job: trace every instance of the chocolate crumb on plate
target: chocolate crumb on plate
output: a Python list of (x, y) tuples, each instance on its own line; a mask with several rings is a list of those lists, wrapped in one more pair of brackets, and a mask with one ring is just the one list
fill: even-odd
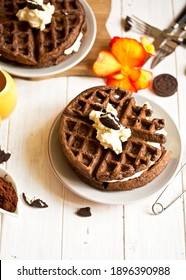
[(24, 200), (29, 206), (39, 208), (45, 208), (49, 206), (45, 203), (45, 202), (40, 199), (34, 199), (36, 198), (31, 199), (31, 200), (26, 197), (25, 193), (22, 194)]
[(88, 217), (92, 215), (90, 209), (90, 207), (83, 207), (85, 208), (81, 208), (75, 213), (79, 216), (84, 217)]
[(156, 76), (153, 81), (152, 86), (153, 91), (158, 95), (164, 97), (170, 96), (174, 94), (177, 90), (178, 86), (177, 79), (173, 76), (169, 74), (161, 74), (157, 76)]
[(7, 161), (9, 159), (11, 155), (10, 153), (7, 153), (2, 150), (1, 149), (0, 147), (0, 164)]

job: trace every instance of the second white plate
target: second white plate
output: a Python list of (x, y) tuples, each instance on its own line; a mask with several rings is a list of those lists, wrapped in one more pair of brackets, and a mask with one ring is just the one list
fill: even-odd
[(180, 163), (182, 151), (181, 142), (181, 138), (178, 130), (176, 125), (173, 120), (164, 109), (152, 101), (139, 95), (135, 96), (137, 104), (141, 105), (148, 101), (152, 107), (156, 117), (165, 119), (166, 123), (166, 130), (168, 133), (166, 147), (167, 149), (172, 151), (173, 155), (168, 165), (164, 171), (152, 182), (145, 186), (131, 191), (113, 192), (105, 192), (98, 189), (92, 187), (86, 184), (79, 179), (68, 164), (63, 156), (58, 138), (58, 134), (60, 121), (60, 116), (58, 116), (53, 124), (49, 134), (48, 145), (48, 150), (49, 160), (53, 170), (60, 181), (68, 188), (73, 192), (84, 198), (97, 202), (101, 203), (110, 204), (126, 204), (133, 203), (137, 201), (141, 200), (153, 194), (169, 184), (173, 178), (176, 173)]
[(8, 63), (1, 62), (1, 68), (5, 70), (9, 73), (16, 76), (20, 77), (29, 78), (36, 78), (45, 77), (64, 72), (68, 70), (76, 65), (85, 58), (86, 55), (88, 54), (92, 47), (94, 43), (96, 36), (97, 28), (96, 24), (96, 20), (93, 12), (90, 7), (85, 0), (81, 0), (81, 2), (85, 10), (86, 17), (87, 23), (87, 27), (88, 31), (86, 36), (82, 43), (80, 48), (78, 52), (73, 54), (73, 55), (63, 62), (58, 65), (53, 66), (49, 67), (36, 69), (32, 68), (28, 68), (15, 65), (12, 65)]

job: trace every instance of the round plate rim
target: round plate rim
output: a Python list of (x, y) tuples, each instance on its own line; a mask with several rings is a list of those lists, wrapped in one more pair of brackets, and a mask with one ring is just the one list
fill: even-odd
[[(8, 73), (17, 77), (28, 78), (39, 78), (50, 77), (50, 76), (62, 73), (72, 68), (82, 61), (85, 57), (90, 51), (94, 43), (96, 38), (97, 28), (96, 19), (94, 14), (89, 4), (84, 0), (80, 0), (85, 10), (85, 12), (87, 16), (87, 23), (88, 27), (91, 32), (88, 33), (82, 43), (80, 48), (78, 52), (73, 54), (73, 55), (63, 62), (57, 65), (49, 67), (41, 68), (29, 68), (15, 65), (11, 64), (1, 61), (1, 68), (8, 72)], [(85, 48), (85, 50), (82, 54), (83, 48)]]
[[(111, 192), (105, 192), (90, 186), (81, 181), (68, 165), (68, 163), (64, 160), (65, 164), (67, 164), (68, 168), (75, 179), (82, 185), (87, 186), (89, 193), (84, 192), (80, 192), (77, 186), (73, 187), (73, 181), (70, 185), (65, 179), (64, 181), (63, 175), (58, 172), (55, 165), (56, 164), (53, 160), (53, 156), (51, 152), (51, 143), (54, 131), (57, 125), (59, 125), (59, 121), (61, 113), (56, 117), (50, 129), (48, 137), (48, 148), (47, 152), (50, 165), (54, 173), (61, 183), (71, 191), (79, 196), (89, 200), (95, 202), (103, 204), (118, 205), (122, 205), (134, 203), (138, 202), (154, 194), (168, 185), (172, 182), (178, 170), (179, 166), (181, 162), (182, 154), (182, 140), (177, 126), (175, 122), (171, 116), (159, 105), (155, 102), (149, 99), (139, 95), (135, 97), (137, 101), (149, 102), (154, 110), (154, 107), (158, 108), (164, 114), (168, 116), (169, 121), (175, 129), (179, 141), (178, 148), (179, 148), (178, 152), (179, 156), (175, 159), (171, 159), (169, 164), (163, 172), (152, 182), (143, 187), (131, 191)], [(163, 173), (167, 170), (167, 174), (170, 173), (171, 168), (173, 169), (172, 174), (166, 182), (152, 191), (145, 195), (145, 190), (149, 190), (148, 186), (152, 185), (161, 178)], [(124, 194), (128, 193), (130, 194), (139, 193), (143, 193), (138, 198), (134, 199), (126, 199)], [(95, 194), (92, 196), (89, 194), (91, 193)], [(91, 187), (92, 192), (89, 191)], [(174, 166), (174, 161), (176, 162)], [(169, 167), (169, 172), (168, 171)], [(101, 198), (100, 196), (101, 193)], [(104, 193), (104, 198), (103, 196)]]

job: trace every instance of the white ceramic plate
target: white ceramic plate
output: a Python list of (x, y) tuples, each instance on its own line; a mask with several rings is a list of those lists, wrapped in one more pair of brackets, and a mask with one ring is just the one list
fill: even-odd
[(142, 105), (148, 100), (154, 111), (154, 116), (165, 119), (166, 123), (166, 130), (168, 133), (166, 147), (167, 149), (172, 151), (173, 156), (165, 170), (152, 182), (145, 186), (131, 191), (113, 192), (105, 192), (90, 186), (81, 181), (72, 170), (66, 161), (62, 154), (58, 138), (59, 122), (60, 115), (58, 116), (53, 124), (49, 134), (48, 145), (48, 150), (49, 160), (53, 170), (61, 182), (68, 188), (73, 192), (84, 198), (97, 202), (101, 203), (110, 204), (127, 204), (135, 202), (143, 199), (153, 194), (170, 183), (176, 173), (180, 163), (181, 158), (182, 150), (181, 140), (179, 132), (172, 118), (158, 105), (152, 101), (137, 94), (135, 97), (138, 105)]
[(44, 77), (56, 74), (61, 73), (68, 70), (76, 65), (81, 61), (82, 61), (87, 54), (88, 54), (92, 47), (94, 43), (96, 36), (97, 29), (95, 16), (90, 7), (85, 0), (80, 0), (80, 1), (84, 7), (86, 15), (88, 32), (80, 47), (79, 52), (75, 53), (65, 61), (58, 65), (44, 68), (36, 69), (31, 69), (13, 65), (7, 63), (1, 62), (0, 61), (1, 67), (1, 68), (5, 70), (11, 74), (19, 77), (32, 78)]

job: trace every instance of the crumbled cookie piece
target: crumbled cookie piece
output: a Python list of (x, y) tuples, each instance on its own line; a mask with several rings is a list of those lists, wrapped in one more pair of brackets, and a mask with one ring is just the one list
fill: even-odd
[(109, 112), (108, 112), (104, 114), (101, 114), (100, 118), (100, 122), (105, 126), (114, 130), (119, 130), (120, 128), (121, 127), (119, 122), (113, 114)]
[(41, 6), (43, 5), (40, 5), (34, 1), (32, 0), (27, 0), (27, 7), (31, 10), (32, 10), (36, 9), (41, 11), (45, 11), (43, 7)]
[(4, 162), (8, 161), (9, 157), (10, 159), (11, 154), (9, 153), (7, 153), (2, 150), (1, 149), (0, 147), (0, 164)]
[(92, 215), (91, 212), (91, 211), (90, 207), (83, 207), (85, 208), (81, 208), (75, 213), (79, 216), (84, 217), (88, 217)]
[(45, 208), (49, 206), (45, 203), (45, 202), (40, 199), (36, 199), (34, 198), (30, 200), (26, 197), (25, 193), (22, 194), (24, 200), (29, 206), (39, 208)]
[(12, 182), (7, 181), (5, 176), (4, 178), (0, 177), (0, 208), (4, 209), (5, 210), (10, 212), (14, 212), (16, 211), (18, 199), (17, 194), (11, 183)]

